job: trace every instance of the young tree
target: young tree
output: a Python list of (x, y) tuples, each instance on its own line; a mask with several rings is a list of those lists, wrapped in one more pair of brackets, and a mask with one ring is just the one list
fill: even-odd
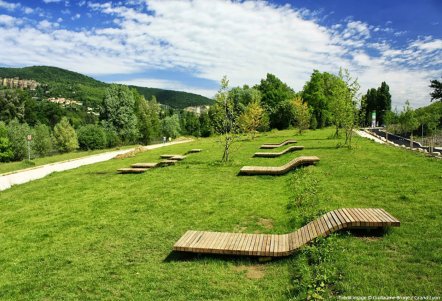
[(175, 138), (179, 135), (181, 130), (180, 127), (179, 118), (177, 114), (174, 115), (166, 117), (161, 121), (162, 127), (162, 134), (166, 137), (170, 137)]
[[(254, 87), (261, 92), (261, 106), (265, 109), (268, 114), (270, 118), (270, 124), (272, 128), (277, 127), (276, 124), (280, 125), (280, 121), (279, 116), (281, 112), (277, 113), (278, 105), (285, 101), (289, 101), (291, 99), (295, 96), (293, 89), (283, 82), (273, 74), (267, 74), (266, 79), (262, 79), (259, 85)], [(281, 109), (281, 106), (278, 108)]]
[(299, 97), (295, 97), (292, 101), (295, 109), (295, 116), (296, 124), (299, 130), (299, 134), (302, 134), (303, 131), (309, 128), (310, 124), (311, 117), (311, 113), (309, 108), (306, 102), (303, 102), (302, 98), (298, 96)]
[(78, 142), (77, 135), (74, 128), (70, 124), (67, 118), (63, 117), (60, 122), (55, 125), (54, 130), (54, 134), (55, 144), (57, 148), (60, 152), (69, 152), (74, 150), (79, 147)]
[(410, 102), (407, 100), (404, 107), (403, 111), (400, 113), (399, 117), (399, 121), (401, 132), (402, 134), (409, 133), (410, 133), (410, 147), (412, 147), (413, 139), (413, 131), (419, 126), (419, 122), (417, 118), (416, 117), (415, 110), (410, 106)]
[[(347, 69), (341, 70), (340, 68), (339, 77), (345, 84), (347, 88), (346, 101), (345, 99), (346, 114), (344, 118), (342, 123), (344, 127), (346, 136), (345, 145), (351, 147), (354, 126), (358, 123), (358, 111), (357, 106), (359, 102), (359, 92), (360, 86), (357, 79), (353, 79)], [(390, 97), (390, 104), (391, 102), (391, 95)], [(388, 91), (388, 85), (387, 87), (387, 93)]]
[(239, 118), (239, 123), (242, 130), (247, 133), (250, 133), (252, 140), (254, 139), (255, 135), (259, 128), (264, 128), (269, 125), (264, 123), (267, 122), (268, 124), (268, 120), (264, 119), (265, 111), (260, 105), (258, 101), (251, 101), (246, 107), (244, 111)]
[(52, 149), (52, 142), (51, 137), (50, 128), (44, 124), (39, 123), (35, 126), (34, 131), (34, 136), (32, 142), (32, 146), (34, 153), (42, 157), (47, 155)]
[(101, 114), (101, 118), (107, 122), (109, 126), (113, 128), (123, 142), (128, 143), (136, 141), (138, 137), (137, 120), (134, 110), (135, 104), (134, 94), (127, 86), (113, 84), (106, 90)]
[(209, 111), (209, 115), (212, 121), (213, 127), (216, 133), (222, 136), (224, 148), (222, 159), (223, 162), (228, 162), (230, 154), (230, 147), (237, 139), (240, 129), (238, 121), (239, 117), (237, 108), (235, 108), (233, 100), (229, 96), (228, 84), (229, 83), (225, 75), (222, 80), (220, 89), (215, 97), (215, 104)]

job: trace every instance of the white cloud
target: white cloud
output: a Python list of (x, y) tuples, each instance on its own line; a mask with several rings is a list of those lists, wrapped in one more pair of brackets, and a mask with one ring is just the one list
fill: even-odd
[(0, 25), (2, 25), (6, 27), (11, 27), (22, 23), (22, 21), (14, 17), (7, 15), (2, 15), (4, 14), (0, 15)]
[[(119, 4), (86, 2), (89, 9), (97, 14), (105, 14), (115, 21), (106, 28), (74, 30), (57, 29), (58, 24), (42, 20), (36, 29), (32, 25), (0, 29), (0, 60), (19, 65), (53, 65), (92, 75), (141, 73), (147, 70), (176, 70), (187, 72), (190, 76), (218, 82), (226, 74), (232, 85), (255, 84), (268, 73), (273, 73), (295, 89), (300, 91), (314, 69), (336, 73), (341, 66), (350, 70), (353, 76), (358, 77), (364, 93), (368, 88), (378, 87), (383, 80), (390, 84), (394, 103), (400, 106), (408, 98), (418, 104), (427, 104), (428, 84), (430, 78), (434, 77), (442, 62), (440, 51), (441, 40), (429, 38), (413, 41), (404, 49), (396, 49), (387, 41), (372, 41), (372, 32), (386, 31), (381, 27), (375, 27), (363, 22), (349, 19), (344, 24), (336, 24), (329, 28), (320, 26), (314, 18), (314, 12), (293, 10), (289, 5), (282, 6), (272, 5), (265, 1), (181, 0), (170, 1), (147, 0), (147, 9), (153, 13), (144, 13), (140, 10), (122, 6), (124, 2)], [(190, 87), (179, 82), (141, 78), (124, 82), (126, 83), (195, 92), (212, 97), (215, 91)], [(378, 52), (377, 56), (369, 55), (367, 47)], [(10, 20), (5, 20), (9, 24), (15, 24)]]
[(58, 3), (62, 1), (63, 0), (43, 0), (43, 2), (47, 4), (52, 3)]
[(0, 8), (2, 8), (8, 10), (8, 11), (12, 11), (20, 7), (21, 5), (18, 3), (12, 3), (1, 0), (0, 1)]
[(72, 20), (75, 20), (80, 19), (81, 15), (78, 13), (71, 17)]

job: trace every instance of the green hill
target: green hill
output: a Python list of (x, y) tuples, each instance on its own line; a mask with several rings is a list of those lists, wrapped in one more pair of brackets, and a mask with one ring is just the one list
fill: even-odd
[[(21, 79), (31, 79), (47, 86), (46, 96), (71, 98), (82, 101), (92, 106), (100, 104), (103, 98), (105, 90), (109, 84), (97, 80), (88, 76), (61, 68), (46, 66), (31, 66), (33, 67), (15, 68), (6, 68), (0, 67), (0, 77), (7, 78), (19, 77)], [(160, 103), (179, 109), (189, 106), (208, 105), (212, 104), (213, 100), (203, 96), (191, 93), (153, 88), (131, 86), (137, 90), (149, 100), (154, 95)]]

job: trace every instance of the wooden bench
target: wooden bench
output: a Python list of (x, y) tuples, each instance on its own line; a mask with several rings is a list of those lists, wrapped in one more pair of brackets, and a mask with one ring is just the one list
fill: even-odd
[(298, 150), (300, 150), (304, 149), (304, 146), (291, 146), (280, 152), (256, 152), (254, 155), (254, 157), (265, 157), (269, 158), (276, 157), (280, 156), (286, 153)]
[(149, 169), (147, 168), (121, 168), (117, 170), (118, 173), (125, 174), (134, 174), (143, 173)]
[(289, 144), (293, 143), (297, 143), (297, 141), (292, 139), (288, 139), (280, 143), (268, 143), (261, 145), (260, 149), (271, 149), (276, 148)]
[(278, 167), (252, 166), (245, 166), (240, 169), (240, 174), (253, 175), (280, 175), (284, 174), (293, 169), (302, 165), (309, 165), (314, 164), (320, 160), (317, 156), (300, 156), (283, 165)]
[(202, 149), (192, 149), (188, 151), (187, 150), (186, 154), (197, 153), (202, 151)]
[(316, 238), (322, 236), (324, 237), (336, 231), (341, 230), (359, 228), (375, 228), (396, 227), (400, 227), (400, 221), (388, 213), (384, 209), (376, 208), (344, 208), (331, 211), (293, 232), (288, 234), (255, 234), (197, 231), (188, 230), (175, 244), (172, 250), (187, 252), (254, 256), (271, 257), (276, 257), (287, 256), (293, 253), (302, 246), (312, 241)]
[(171, 160), (180, 161), (186, 158), (187, 157), (183, 155), (171, 154), (165, 154), (160, 156), (162, 159), (166, 159)]
[(158, 163), (136, 163), (131, 165), (132, 168), (144, 168), (148, 169), (150, 168), (154, 168), (158, 166)]

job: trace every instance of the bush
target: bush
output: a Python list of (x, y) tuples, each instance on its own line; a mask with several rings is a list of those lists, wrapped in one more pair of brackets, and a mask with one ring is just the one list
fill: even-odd
[(6, 137), (0, 137), (0, 162), (8, 162), (12, 160), (14, 155), (13, 153), (11, 144), (8, 138)]
[(103, 128), (97, 125), (90, 124), (80, 128), (77, 133), (78, 135), (78, 142), (81, 149), (85, 150), (104, 149), (107, 145), (107, 140), (106, 133)]
[(50, 131), (50, 128), (44, 124), (37, 124), (35, 128), (34, 129), (34, 136), (32, 142), (32, 147), (34, 152), (38, 155), (42, 157), (48, 155), (49, 153), (52, 149), (52, 143)]
[(74, 129), (70, 124), (67, 118), (63, 117), (60, 122), (55, 125), (54, 130), (54, 136), (55, 142), (57, 149), (61, 152), (69, 152), (74, 150), (78, 148), (78, 141), (76, 133)]

